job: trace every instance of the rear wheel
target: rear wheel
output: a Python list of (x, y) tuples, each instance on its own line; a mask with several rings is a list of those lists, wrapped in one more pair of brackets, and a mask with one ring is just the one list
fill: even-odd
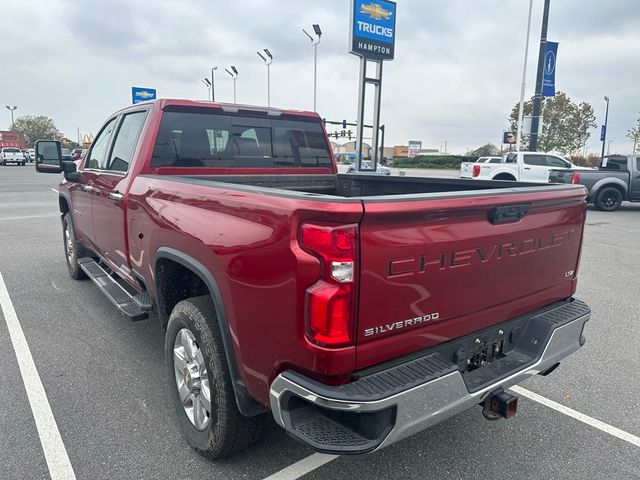
[(165, 341), (165, 351), (170, 395), (174, 398), (176, 412), (188, 441), (192, 447), (201, 453), (213, 458), (222, 458), (249, 446), (257, 441), (264, 426), (265, 416), (244, 417), (237, 408), (231, 379), (213, 303), (209, 295), (180, 301), (174, 308), (168, 323)]
[(620, 190), (614, 187), (606, 187), (601, 191), (599, 192), (594, 203), (597, 209), (604, 211), (612, 211), (617, 210), (620, 206), (622, 202), (623, 198), (622, 194)]
[(71, 277), (78, 280), (88, 278), (78, 263), (78, 245), (70, 213), (66, 213), (63, 218), (62, 222), (63, 226), (63, 238), (66, 261), (69, 273)]

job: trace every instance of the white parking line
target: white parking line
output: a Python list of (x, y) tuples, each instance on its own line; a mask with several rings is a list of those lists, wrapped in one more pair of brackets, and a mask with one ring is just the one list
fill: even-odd
[(577, 411), (518, 386), (514, 386), (509, 388), (517, 394), (555, 410), (579, 421), (627, 442), (637, 447), (640, 447), (640, 438), (634, 435)]
[(5, 221), (24, 220), (28, 219), (47, 218), (52, 218), (58, 216), (57, 214), (51, 214), (47, 215), (30, 215), (18, 216), (0, 217), (0, 221)]
[(327, 454), (315, 453), (283, 469), (264, 479), (265, 480), (293, 480), (298, 478), (330, 462), (339, 457), (336, 455), (329, 455)]
[[(550, 408), (570, 417), (638, 447), (640, 447), (640, 438), (634, 435), (558, 403), (540, 395), (518, 386), (512, 386), (510, 390), (521, 396)], [(316, 453), (283, 469), (264, 479), (265, 480), (295, 480), (339, 457), (336, 455), (331, 455)]]
[(0, 307), (4, 315), (23, 381), (50, 474), (51, 480), (72, 480), (76, 478), (45, 392), (27, 342), (17, 316), (1, 273), (0, 274)]

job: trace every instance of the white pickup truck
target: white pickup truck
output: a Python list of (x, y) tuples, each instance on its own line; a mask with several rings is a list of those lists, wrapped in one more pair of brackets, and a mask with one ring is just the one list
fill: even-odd
[(0, 149), (0, 163), (4, 166), (9, 163), (13, 163), (19, 165), (23, 165), (24, 167), (26, 161), (23, 153), (20, 149), (13, 147), (5, 147)]
[(461, 164), (461, 177), (486, 180), (503, 180), (542, 183), (548, 183), (549, 170), (557, 168), (583, 170), (589, 168), (577, 166), (558, 156), (551, 154), (536, 152), (513, 152), (504, 156), (501, 163), (483, 163), (465, 162)]

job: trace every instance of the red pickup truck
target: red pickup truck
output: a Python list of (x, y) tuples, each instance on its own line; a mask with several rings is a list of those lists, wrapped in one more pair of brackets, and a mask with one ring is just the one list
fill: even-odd
[(125, 108), (108, 118), (86, 156), (77, 163), (61, 160), (59, 145), (49, 140), (37, 143), (37, 170), (64, 173), (59, 199), (68, 269), (73, 278), (90, 277), (125, 316), (138, 321), (154, 309), (166, 332), (165, 349), (170, 388), (182, 426), (192, 447), (215, 458), (225, 456), (255, 442), (268, 411), (290, 435), (319, 451), (342, 454), (378, 450), (478, 404), (488, 419), (513, 416), (517, 399), (503, 390), (535, 374), (547, 374), (584, 343), (583, 328), (591, 313), (587, 305), (574, 297), (586, 210), (586, 189), (577, 185), (546, 185), (509, 182), (338, 174), (322, 121), (315, 113), (206, 102), (162, 99)]

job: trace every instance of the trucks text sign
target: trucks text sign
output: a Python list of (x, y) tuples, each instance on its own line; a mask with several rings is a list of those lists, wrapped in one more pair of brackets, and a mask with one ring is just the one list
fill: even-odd
[(390, 60), (394, 59), (396, 3), (391, 1), (383, 0), (352, 0), (351, 23), (351, 53), (375, 60)]

